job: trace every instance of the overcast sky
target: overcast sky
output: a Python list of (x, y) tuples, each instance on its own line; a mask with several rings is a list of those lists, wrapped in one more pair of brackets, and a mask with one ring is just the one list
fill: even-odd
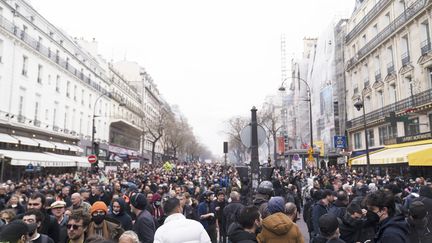
[(260, 107), (267, 95), (276, 94), (280, 83), (281, 70), (280, 35), (286, 32), (287, 40), (286, 54), (300, 56), (302, 51), (302, 38), (307, 37), (317, 37), (336, 16), (347, 16), (352, 12), (355, 0), (287, 0), (283, 1), (271, 0), (220, 0), (216, 1), (196, 0), (73, 0), (30, 0), (33, 7), (52, 23), (74, 37), (95, 38), (99, 43), (99, 52), (108, 60), (124, 60), (137, 61), (150, 73), (165, 99), (171, 104), (177, 104), (188, 119), (200, 141), (208, 147), (216, 155), (222, 154), (223, 142), (227, 140), (223, 132), (229, 118), (240, 115), (250, 117), (250, 109), (254, 106)]

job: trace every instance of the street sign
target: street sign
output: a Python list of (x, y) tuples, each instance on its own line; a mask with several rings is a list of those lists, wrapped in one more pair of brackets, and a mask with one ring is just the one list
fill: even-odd
[(96, 155), (89, 155), (88, 157), (88, 161), (91, 165), (92, 164), (97, 162), (97, 158)]
[(346, 136), (334, 136), (334, 144), (335, 148), (345, 148), (347, 147), (346, 140)]
[[(241, 134), (240, 135), (242, 143), (248, 148), (252, 147), (251, 146), (252, 126), (250, 125), (248, 125), (241, 130)], [(258, 146), (261, 146), (264, 142), (266, 138), (266, 133), (264, 129), (261, 125), (258, 125), (257, 128)]]
[(25, 171), (28, 172), (34, 172), (34, 168), (33, 164), (29, 163), (25, 168)]
[(298, 155), (297, 153), (293, 155), (293, 160), (297, 160), (296, 161), (300, 159), (299, 153)]

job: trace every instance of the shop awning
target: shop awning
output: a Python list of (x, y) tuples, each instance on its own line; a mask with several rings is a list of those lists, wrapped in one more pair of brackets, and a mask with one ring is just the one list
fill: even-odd
[(55, 145), (56, 149), (63, 150), (69, 150), (69, 146), (66, 144), (55, 142), (51, 142)]
[(35, 166), (39, 164), (42, 167), (75, 167), (76, 163), (72, 160), (64, 158), (55, 157), (45, 153), (29, 152), (24, 151), (4, 150), (0, 150), (0, 154), (2, 154), (6, 157), (11, 159), (11, 164), (17, 166), (27, 166), (28, 164), (32, 164)]
[[(389, 146), (381, 150), (375, 151), (377, 152), (370, 153), (370, 165), (379, 165), (396, 164), (407, 163), (411, 166), (432, 166), (432, 143), (428, 144), (413, 145), (407, 144), (401, 144)], [(356, 158), (351, 159), (351, 165), (367, 165), (365, 154), (361, 156)]]
[(70, 148), (70, 151), (77, 152), (78, 152), (82, 153), (83, 151), (83, 149), (78, 146), (74, 145), (68, 145), (70, 144), (66, 145)]
[(34, 139), (35, 141), (39, 143), (40, 147), (46, 148), (55, 149), (55, 145), (52, 143), (45, 140), (38, 139)]
[(47, 153), (48, 155), (59, 158), (60, 159), (69, 160), (74, 162), (76, 167), (90, 167), (91, 165), (88, 161), (87, 157), (82, 156), (78, 156), (62, 155), (51, 153)]
[(10, 143), (17, 144), (19, 143), (18, 139), (15, 138), (7, 134), (1, 133), (0, 134), (0, 142), (6, 143)]
[(37, 148), (39, 145), (40, 144), (31, 138), (20, 136), (18, 136), (14, 135), (13, 137), (19, 140), (22, 145), (36, 146)]

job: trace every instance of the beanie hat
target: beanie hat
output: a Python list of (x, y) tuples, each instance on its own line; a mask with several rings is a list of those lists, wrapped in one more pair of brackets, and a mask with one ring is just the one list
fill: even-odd
[(90, 209), (90, 213), (93, 214), (93, 212), (100, 210), (104, 211), (106, 213), (108, 212), (108, 208), (106, 204), (102, 201), (98, 201), (96, 202), (92, 205)]
[(320, 230), (324, 237), (325, 236), (332, 236), (339, 226), (339, 221), (338, 223), (337, 217), (332, 214), (323, 214), (319, 219), (319, 226)]
[(269, 200), (268, 205), (268, 211), (272, 214), (279, 212), (284, 212), (285, 210), (285, 201), (282, 197), (278, 196), (277, 197), (273, 197)]
[(147, 205), (147, 201), (145, 195), (141, 193), (137, 193), (132, 196), (130, 200), (131, 201), (131, 205), (135, 207), (136, 209), (143, 210), (145, 209)]

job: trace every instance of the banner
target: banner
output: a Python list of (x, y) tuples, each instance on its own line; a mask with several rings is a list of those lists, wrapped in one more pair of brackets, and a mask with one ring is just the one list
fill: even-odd
[(283, 155), (285, 152), (285, 141), (284, 137), (278, 137), (278, 154), (279, 154)]

